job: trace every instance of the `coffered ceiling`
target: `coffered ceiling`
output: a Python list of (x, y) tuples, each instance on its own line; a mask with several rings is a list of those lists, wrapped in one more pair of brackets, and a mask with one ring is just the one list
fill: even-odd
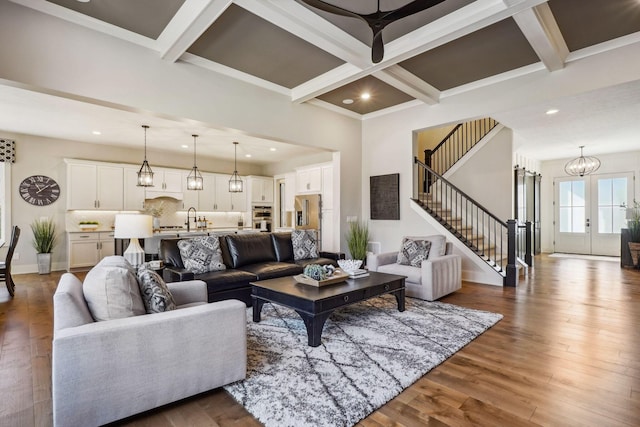
[[(446, 0), (428, 9), (390, 24), (383, 31), (385, 54), (381, 62), (374, 64), (371, 59), (372, 31), (360, 20), (321, 11), (298, 0), (91, 0), (87, 2), (74, 0), (11, 0), (16, 3), (140, 45), (155, 51), (161, 60), (188, 63), (218, 72), (288, 96), (292, 103), (310, 102), (356, 118), (366, 118), (420, 103), (435, 105), (456, 94), (529, 73), (559, 71), (575, 60), (626, 44), (640, 42), (640, 0)], [(408, 4), (410, 0), (325, 0), (331, 4), (361, 13), (375, 12), (379, 4), (380, 10), (392, 10)], [(524, 122), (511, 111), (506, 117), (516, 123)], [(370, 99), (360, 97), (366, 92)]]

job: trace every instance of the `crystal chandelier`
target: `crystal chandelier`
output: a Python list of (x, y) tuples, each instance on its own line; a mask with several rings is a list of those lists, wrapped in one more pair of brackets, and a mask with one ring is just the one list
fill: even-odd
[(203, 190), (203, 178), (196, 165), (196, 138), (199, 136), (194, 134), (193, 136), (194, 140), (194, 165), (187, 177), (187, 190)]
[(570, 161), (565, 165), (565, 171), (568, 175), (577, 176), (581, 176), (588, 175), (598, 170), (601, 164), (600, 160), (598, 158), (590, 156), (585, 157), (583, 154), (583, 150), (584, 146), (580, 146), (581, 155), (577, 158)]
[(137, 186), (148, 187), (154, 186), (153, 181), (153, 176), (154, 174), (146, 159), (146, 139), (147, 129), (150, 127), (147, 125), (142, 125), (142, 128), (144, 128), (144, 160), (137, 174)]
[(237, 148), (238, 142), (233, 142), (234, 146), (234, 171), (229, 181), (229, 192), (233, 192), (235, 193), (239, 192), (243, 192), (243, 184), (242, 180), (239, 176), (237, 170)]

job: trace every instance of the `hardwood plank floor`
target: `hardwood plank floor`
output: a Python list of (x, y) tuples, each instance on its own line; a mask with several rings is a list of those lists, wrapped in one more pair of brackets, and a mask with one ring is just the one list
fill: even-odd
[[(500, 312), (504, 319), (360, 423), (361, 427), (463, 426), (640, 426), (640, 274), (639, 270), (623, 269), (615, 262), (550, 257), (543, 255), (537, 257), (535, 266), (517, 288), (502, 288), (466, 283), (460, 291), (441, 300), (467, 307)], [(52, 296), (61, 272), (45, 276), (33, 274), (16, 276), (16, 296), (12, 300), (3, 287), (0, 293), (0, 426), (51, 426), (51, 380)], [(257, 421), (220, 388), (117, 423), (126, 426), (261, 426)]]

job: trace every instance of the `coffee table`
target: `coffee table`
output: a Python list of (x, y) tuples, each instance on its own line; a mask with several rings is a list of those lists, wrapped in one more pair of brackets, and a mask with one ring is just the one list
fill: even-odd
[(374, 272), (370, 272), (369, 276), (356, 279), (347, 279), (343, 282), (320, 287), (299, 283), (291, 276), (252, 282), (253, 322), (260, 322), (262, 308), (265, 302), (275, 303), (295, 310), (303, 320), (307, 330), (309, 346), (316, 347), (320, 345), (322, 329), (327, 319), (334, 310), (384, 294), (393, 294), (397, 301), (398, 311), (405, 311), (405, 276)]

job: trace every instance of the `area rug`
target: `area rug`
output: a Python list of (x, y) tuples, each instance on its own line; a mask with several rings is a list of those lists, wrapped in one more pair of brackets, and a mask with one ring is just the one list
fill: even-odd
[(315, 348), (308, 346), (305, 326), (299, 315), (292, 310), (268, 303), (263, 306), (261, 323), (253, 323), (250, 308), (247, 313), (248, 323), (247, 335), (248, 370), (246, 379), (224, 387), (234, 398), (267, 427), (338, 426), (351, 426), (390, 400), (429, 371), (434, 368), (500, 320), (503, 315), (437, 302), (427, 302), (407, 297), (405, 312), (398, 312), (395, 298), (385, 295), (335, 311), (326, 322), (322, 335), (322, 344)]

